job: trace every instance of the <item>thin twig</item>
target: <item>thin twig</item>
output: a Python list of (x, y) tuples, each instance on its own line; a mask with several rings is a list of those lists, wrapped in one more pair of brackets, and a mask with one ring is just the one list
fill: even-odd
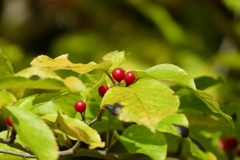
[(14, 128), (12, 128), (10, 138), (9, 144), (7, 145), (11, 146), (11, 144), (13, 144), (15, 142), (17, 133), (16, 132)]
[(116, 83), (115, 82), (109, 73), (104, 70), (100, 68), (98, 68), (98, 69), (106, 74), (112, 82), (113, 85), (116, 86)]
[(36, 156), (34, 155), (30, 155), (32, 154), (18, 152), (7, 150), (0, 149), (0, 153), (11, 154), (12, 155), (19, 156), (25, 158), (36, 158)]
[(95, 119), (94, 119), (90, 122), (88, 122), (86, 123), (90, 126), (99, 121), (101, 121), (102, 116), (104, 112), (104, 109), (100, 109), (100, 111)]
[[(27, 147), (20, 144), (16, 142), (12, 142), (14, 143), (11, 143), (11, 147), (15, 148), (28, 153), (31, 153), (29, 149)], [(0, 143), (7, 144), (8, 145), (9, 144), (11, 139), (10, 138), (6, 139), (4, 139), (0, 138)]]

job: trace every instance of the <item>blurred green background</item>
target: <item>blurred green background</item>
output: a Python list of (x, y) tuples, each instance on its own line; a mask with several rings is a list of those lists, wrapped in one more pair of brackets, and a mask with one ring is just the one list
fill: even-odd
[(217, 98), (219, 102), (223, 105), (239, 101), (240, 89), (240, 57), (239, 53), (240, 47), (240, 1), (234, 0), (113, 0), (103, 0), (99, 1), (91, 0), (2, 0), (0, 3), (0, 46), (4, 54), (6, 54), (12, 62), (16, 72), (24, 68), (28, 67), (32, 59), (37, 56), (43, 54), (48, 55), (53, 58), (63, 54), (70, 53), (69, 59), (73, 62), (78, 63), (85, 63), (92, 61), (100, 62), (102, 56), (107, 53), (115, 50), (124, 51), (129, 54), (126, 69), (145, 69), (154, 65), (164, 63), (170, 63), (178, 65), (195, 78), (201, 76), (222, 77), (227, 85), (220, 85), (218, 90), (211, 91)]

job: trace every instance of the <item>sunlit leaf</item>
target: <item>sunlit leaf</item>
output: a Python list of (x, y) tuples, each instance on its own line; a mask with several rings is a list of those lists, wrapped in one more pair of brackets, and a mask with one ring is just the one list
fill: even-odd
[(102, 59), (106, 61), (111, 61), (112, 63), (112, 65), (110, 69), (110, 72), (112, 72), (112, 70), (119, 67), (123, 67), (124, 66), (126, 62), (126, 57), (124, 56), (126, 56), (124, 51), (119, 52), (117, 51), (113, 51), (115, 52), (111, 52), (105, 55)]
[[(36, 67), (31, 67), (24, 69), (14, 75), (17, 76), (28, 78), (30, 79), (33, 78), (33, 80), (44, 79), (51, 79), (62, 80), (61, 77), (60, 77), (54, 72), (50, 70), (44, 68)], [(37, 77), (34, 77), (35, 76)]]
[(117, 104), (121, 108), (117, 108), (119, 113), (115, 116), (119, 119), (126, 122), (136, 122), (145, 125), (153, 131), (156, 129), (159, 122), (160, 121), (167, 116), (173, 114), (178, 109), (179, 101), (178, 96), (174, 95), (172, 90), (166, 86), (155, 80), (149, 79), (141, 79), (134, 84), (127, 87), (113, 87), (108, 90), (105, 95), (101, 103), (101, 107), (115, 107)]
[(71, 70), (81, 74), (87, 73), (97, 68), (105, 69), (110, 67), (112, 64), (111, 62), (107, 61), (105, 61), (99, 64), (97, 64), (94, 62), (90, 62), (87, 64), (77, 63), (73, 63), (68, 60), (68, 54), (64, 54), (54, 59), (44, 55), (41, 55), (35, 58), (31, 63), (32, 66), (47, 68), (51, 70), (61, 70), (59, 69), (67, 70)]
[(133, 125), (129, 127), (120, 135), (115, 131), (114, 134), (121, 142), (126, 148), (131, 154), (140, 153), (150, 156), (152, 159), (157, 160), (163, 160), (166, 158), (167, 148), (167, 144), (165, 138), (162, 133), (157, 131), (156, 133), (151, 132), (149, 129), (144, 126), (140, 125)]
[(101, 148), (105, 146), (104, 142), (102, 142), (99, 134), (95, 130), (91, 128), (85, 123), (77, 119), (68, 117), (63, 115), (58, 114), (54, 114), (50, 115), (47, 115), (41, 118), (46, 119), (50, 121), (55, 123), (53, 124), (60, 130), (71, 137), (73, 137), (82, 141), (88, 144), (89, 144), (89, 149), (94, 149), (98, 147), (102, 147)]
[(81, 92), (88, 93), (87, 87), (85, 85), (81, 80), (73, 76), (70, 76), (66, 78), (63, 80), (63, 83), (73, 92)]
[(16, 98), (12, 93), (5, 90), (1, 90), (3, 91), (0, 91), (0, 109), (7, 105), (10, 105), (17, 100)]
[(26, 146), (37, 156), (39, 160), (57, 160), (58, 158), (58, 147), (53, 134), (49, 127), (44, 122), (44, 121), (30, 111), (21, 108), (13, 107), (6, 107), (2, 110), (4, 114), (4, 115), (9, 117), (10, 118), (17, 133), (20, 139), (24, 144)]
[(161, 64), (152, 67), (146, 70), (145, 71), (145, 72), (154, 77), (160, 80), (163, 80), (172, 82), (177, 83), (177, 84), (188, 88), (195, 89), (196, 89), (196, 87), (193, 78), (189, 75), (182, 69), (177, 66), (170, 64)]
[(25, 97), (21, 99), (19, 99), (15, 104), (14, 102), (14, 106), (18, 106), (20, 108), (29, 109), (27, 110), (31, 109), (31, 108), (33, 105), (33, 101), (37, 95), (30, 95), (32, 96)]

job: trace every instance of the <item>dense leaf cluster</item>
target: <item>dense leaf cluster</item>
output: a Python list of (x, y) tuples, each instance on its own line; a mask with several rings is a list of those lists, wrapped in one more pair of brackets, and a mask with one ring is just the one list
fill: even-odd
[[(5, 117), (9, 117), (13, 125), (9, 143), (10, 147), (5, 144), (1, 144), (1, 152), (0, 157), (12, 158), (12, 156), (35, 157), (40, 160), (55, 160), (60, 157), (69, 156), (90, 156), (101, 158), (107, 157), (110, 159), (125, 159), (134, 155), (157, 160), (162, 160), (168, 157), (180, 157), (180, 150), (184, 145), (187, 150), (185, 156), (191, 156), (206, 160), (210, 160), (217, 159), (219, 152), (207, 146), (203, 146), (195, 139), (201, 139), (201, 134), (195, 132), (195, 127), (208, 124), (220, 123), (230, 128), (233, 124), (232, 118), (222, 111), (213, 96), (202, 90), (197, 89), (193, 78), (182, 69), (177, 66), (170, 64), (160, 64), (147, 69), (143, 71), (136, 70), (132, 71), (136, 78), (133, 84), (128, 85), (123, 81), (118, 84), (112, 79), (110, 75), (115, 68), (123, 67), (126, 61), (125, 53), (116, 51), (105, 55), (101, 63), (90, 62), (86, 64), (78, 63), (73, 63), (68, 60), (68, 55), (63, 55), (53, 59), (47, 56), (42, 55), (37, 57), (31, 62), (31, 66), (15, 74), (10, 62), (1, 52), (0, 54), (0, 106), (1, 112)], [(86, 102), (87, 107), (84, 113), (85, 120), (80, 115), (74, 108), (74, 103), (80, 100)], [(125, 146), (127, 153), (118, 154), (111, 150), (118, 140)], [(57, 70), (66, 70), (73, 71), (79, 74), (79, 77), (72, 76), (62, 77), (57, 74)], [(26, 89), (44, 89), (45, 93), (23, 96)], [(98, 87), (106, 83), (110, 87), (103, 97), (98, 96)], [(171, 152), (172, 138), (168, 137), (173, 137), (179, 139), (174, 142), (180, 147), (175, 152)], [(7, 131), (1, 131), (0, 137), (6, 141)], [(99, 70), (100, 75), (96, 74), (93, 70)], [(81, 145), (81, 142), (87, 144), (88, 148)], [(60, 150), (63, 146), (70, 149), (66, 150)], [(102, 135), (106, 135), (106, 139), (102, 140)], [(170, 86), (169, 82), (178, 86)], [(6, 150), (14, 152), (7, 153)], [(85, 153), (81, 152), (83, 149)]]

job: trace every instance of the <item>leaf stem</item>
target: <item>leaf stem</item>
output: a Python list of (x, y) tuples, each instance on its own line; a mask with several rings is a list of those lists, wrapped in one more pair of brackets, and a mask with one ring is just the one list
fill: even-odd
[(116, 84), (111, 75), (107, 72), (99, 68), (97, 68), (106, 74), (112, 82), (113, 85), (116, 86)]
[(94, 118), (91, 122), (87, 122), (88, 125), (90, 126), (99, 121), (101, 121), (102, 116), (105, 110), (104, 109), (100, 109), (100, 111), (95, 119)]

